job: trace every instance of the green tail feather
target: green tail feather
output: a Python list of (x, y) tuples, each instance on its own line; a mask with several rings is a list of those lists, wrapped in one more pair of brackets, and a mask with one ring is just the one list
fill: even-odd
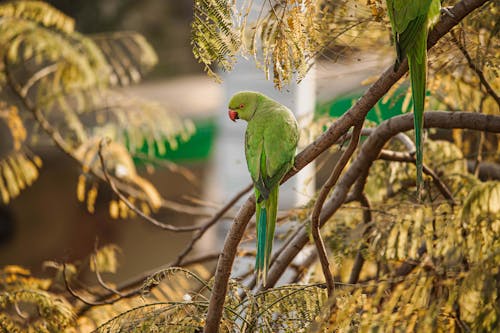
[(407, 55), (410, 73), (414, 114), (414, 123), (416, 150), (417, 188), (417, 195), (420, 202), (422, 197), (423, 181), (423, 144), (424, 110), (426, 87), (426, 66), (427, 58), (426, 53), (427, 31), (423, 31), (417, 38), (414, 48), (408, 51)]
[(262, 281), (262, 285), (266, 286), (267, 275), (270, 262), (270, 258), (272, 250), (277, 213), (277, 209), (279, 188), (276, 187), (270, 191), (268, 199), (256, 204), (256, 216), (258, 217), (257, 226), (257, 250), (255, 268), (257, 272), (257, 280), (258, 282)]
[(264, 270), (265, 262), (265, 255), (264, 257), (265, 251), (266, 236), (267, 222), (267, 212), (265, 207), (262, 207), (258, 216), (257, 233), (257, 250), (255, 268), (258, 274), (256, 279), (261, 280), (262, 278), (261, 276)]

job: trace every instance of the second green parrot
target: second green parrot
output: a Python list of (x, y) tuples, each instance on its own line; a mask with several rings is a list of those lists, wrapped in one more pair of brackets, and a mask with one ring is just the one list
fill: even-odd
[(416, 148), (417, 188), (417, 193), (420, 200), (422, 193), (423, 176), (422, 174), (423, 166), (423, 118), (426, 89), (427, 63), (427, 38), (429, 29), (436, 23), (440, 15), (441, 5), (439, 0), (417, 0), (413, 1), (405, 0), (386, 0), (388, 12), (391, 24), (394, 41), (396, 46), (397, 58), (395, 65), (395, 72), (406, 55), (409, 66), (414, 114), (414, 124)]
[(281, 181), (286, 173), (293, 167), (295, 154), (299, 136), (298, 124), (292, 112), (285, 106), (260, 93), (246, 91), (237, 93), (230, 99), (228, 115), (231, 120), (241, 119), (248, 122), (245, 137), (245, 153), (249, 172), (253, 181), (256, 201), (257, 237), (257, 250), (255, 267), (257, 272), (257, 280), (262, 282), (265, 287), (274, 234), (277, 214), (279, 187)]

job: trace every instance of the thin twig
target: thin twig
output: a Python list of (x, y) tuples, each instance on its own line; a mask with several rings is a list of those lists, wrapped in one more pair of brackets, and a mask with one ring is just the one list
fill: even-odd
[(104, 289), (121, 297), (124, 297), (124, 294), (120, 292), (114, 288), (108, 285), (103, 279), (99, 271), (97, 259), (98, 247), (98, 240), (96, 239), (94, 247), (94, 255), (92, 255), (93, 264), (94, 264), (95, 273), (97, 280), (101, 287), (105, 288)]
[(124, 202), (126, 206), (138, 215), (144, 219), (148, 222), (164, 230), (167, 230), (175, 232), (189, 232), (198, 230), (202, 227), (198, 226), (179, 227), (164, 223), (159, 221), (148, 215), (144, 213), (131, 202), (130, 202), (126, 196), (122, 194), (115, 184), (111, 178), (108, 173), (102, 152), (103, 147), (106, 143), (105, 138), (99, 142), (98, 155), (100, 160), (101, 166), (102, 171), (105, 179), (108, 184), (113, 192)]
[(172, 266), (177, 266), (181, 264), (184, 259), (194, 247), (197, 241), (199, 241), (206, 231), (219, 221), (222, 216), (233, 206), (237, 203), (240, 198), (252, 189), (254, 185), (250, 184), (239, 192), (225, 205), (208, 221), (204, 225), (200, 227), (195, 235), (193, 235), (192, 239), (186, 247), (179, 255)]
[(475, 64), (472, 58), (469, 53), (465, 47), (457, 38), (454, 32), (451, 30), (451, 38), (453, 42), (454, 42), (461, 52), (466, 60), (469, 66), (477, 75), (481, 83), (485, 88), (487, 93), (493, 98), (500, 108), (500, 98), (490, 84), (486, 78), (482, 70), (479, 66)]
[(311, 229), (313, 238), (315, 243), (328, 291), (328, 296), (332, 296), (334, 291), (335, 286), (332, 274), (330, 270), (330, 266), (324, 243), (320, 233), (319, 217), (324, 203), (330, 191), (336, 183), (342, 171), (345, 167), (356, 149), (358, 145), (363, 122), (359, 122), (354, 127), (351, 140), (348, 146), (340, 158), (327, 181), (324, 184), (316, 200), (311, 216)]
[(162, 198), (161, 200), (160, 207), (182, 214), (185, 214), (200, 217), (211, 217), (212, 213), (207, 211), (204, 207), (199, 207), (183, 204), (173, 201)]
[[(435, 186), (438, 189), (445, 199), (447, 199), (451, 205), (455, 205), (456, 203), (451, 192), (447, 186), (433, 170), (424, 164), (423, 167), (423, 172), (431, 177)], [(416, 163), (415, 157), (407, 153), (392, 151), (384, 149), (380, 152), (379, 158), (384, 160), (404, 162)]]
[[(92, 305), (99, 305), (112, 304), (122, 299), (129, 298), (141, 294), (143, 290), (142, 286), (147, 279), (152, 275), (160, 271), (174, 266), (172, 264), (168, 264), (143, 273), (139, 276), (132, 279), (122, 284), (116, 289), (121, 292), (123, 296), (117, 298), (115, 293), (111, 292), (99, 295), (95, 295), (96, 299), (92, 301), (82, 300), (85, 304), (75, 312), (78, 317), (90, 309)], [(184, 267), (215, 260), (220, 256), (220, 252), (216, 252), (203, 255), (185, 260), (182, 264), (177, 266)], [(73, 296), (81, 300), (81, 296), (72, 294)], [(126, 292), (122, 291), (129, 290)]]
[(73, 289), (70, 284), (66, 273), (66, 263), (63, 263), (63, 271), (62, 271), (64, 283), (67, 290), (71, 295), (86, 305), (91, 306), (104, 305), (111, 304), (117, 301), (123, 297), (121, 297), (116, 299), (104, 301), (97, 301), (89, 300), (85, 298), (80, 295), (74, 290)]

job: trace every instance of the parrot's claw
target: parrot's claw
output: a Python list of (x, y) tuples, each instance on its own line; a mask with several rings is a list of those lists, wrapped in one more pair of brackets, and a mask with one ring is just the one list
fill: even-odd
[(296, 165), (293, 165), (291, 169), (295, 172), (299, 172), (299, 169), (294, 166)]
[(447, 15), (451, 17), (452, 18), (456, 18), (456, 16), (451, 12), (449, 8), (452, 8), (450, 7), (442, 7), (440, 11), (441, 11), (441, 14)]

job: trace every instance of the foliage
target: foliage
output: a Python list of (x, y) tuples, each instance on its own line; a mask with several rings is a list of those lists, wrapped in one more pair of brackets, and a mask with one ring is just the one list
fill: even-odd
[(500, 220), (498, 200), (500, 182), (482, 183), (467, 174), (460, 151), (449, 142), (428, 142), (429, 149), (440, 146), (440, 152), (449, 152), (444, 155), (430, 154), (430, 164), (447, 170), (441, 175), (460, 205), (451, 205), (441, 199), (438, 191), (428, 184), (426, 194), (432, 198), (427, 205), (415, 205), (413, 194), (405, 189), (405, 179), (411, 179), (410, 171), (400, 163), (377, 161), (367, 183), (367, 193), (372, 204), (370, 221), (363, 221), (363, 207), (349, 205), (343, 208), (334, 217), (325, 233), (333, 251), (338, 254), (338, 270), (340, 281), (347, 281), (356, 253), (360, 250), (366, 261), (358, 284), (341, 286), (335, 296), (336, 300), (317, 322), (313, 332), (388, 331), (462, 331), (487, 332), (494, 331), (500, 324), (500, 311), (496, 305), (499, 299), (500, 229)]
[[(217, 63), (222, 70), (231, 70), (237, 55), (252, 56), (263, 70), (267, 78), (272, 77), (276, 87), (280, 88), (293, 80), (301, 81), (314, 62), (322, 58), (328, 61), (347, 59), (361, 49), (369, 49), (375, 53), (385, 55), (393, 50), (390, 44), (390, 26), (385, 13), (385, 3), (380, 0), (346, 0), (340, 1), (318, 0), (263, 1), (258, 5), (250, 1), (243, 1), (239, 7), (231, 1), (207, 0), (195, 2), (195, 11), (209, 15), (209, 20), (195, 19), (193, 23), (192, 43), (194, 53), (210, 75), (215, 75), (214, 68)], [(500, 81), (498, 73), (499, 64), (498, 9), (495, 2), (490, 2), (480, 10), (466, 18), (454, 32), (459, 40), (455, 42), (450, 35), (442, 39), (429, 55), (429, 78), (428, 89), (432, 92), (429, 107), (435, 109), (483, 111), (490, 114), (498, 113), (499, 107), (487, 92), (476, 74), (478, 70), (482, 72), (495, 91), (499, 90)], [(411, 98), (409, 88), (405, 85), (407, 93), (394, 95), (400, 85), (395, 84), (385, 98), (405, 98), (405, 111), (410, 106)], [(463, 45), (470, 54), (474, 65), (467, 62), (460, 50), (459, 45)], [(443, 6), (453, 5), (456, 1), (444, 1)], [(368, 78), (365, 83), (372, 82)]]
[(10, 137), (3, 139), (0, 149), (6, 153), (0, 161), (0, 191), (2, 202), (7, 204), (12, 199), (19, 195), (22, 190), (32, 184), (38, 177), (39, 169), (42, 165), (41, 159), (27, 148), (25, 144), (27, 136), (27, 132), (20, 117), (17, 107), (13, 106), (7, 107), (4, 103), (0, 102), (0, 128), (5, 135)]
[[(318, 285), (289, 285), (272, 289), (253, 295), (241, 284), (234, 280), (230, 284), (230, 289), (226, 297), (226, 308), (221, 325), (221, 332), (253, 332), (258, 331), (275, 332), (283, 330), (304, 332), (311, 321), (321, 312), (322, 306), (326, 300), (326, 293), (324, 288)], [(100, 327), (97, 332), (172, 332), (194, 332), (198, 329), (203, 328), (208, 304), (207, 299), (211, 290), (211, 283), (203, 280), (191, 272), (173, 268), (156, 274), (152, 279), (157, 283), (159, 275), (163, 279), (179, 272), (186, 275), (199, 282), (203, 286), (198, 292), (186, 294), (181, 302), (159, 302), (137, 307), (122, 313)]]
[[(483, 112), (487, 114), (497, 114), (500, 110), (492, 96), (488, 94), (478, 76), (476, 71), (481, 71), (496, 92), (500, 89), (500, 78), (498, 69), (500, 65), (500, 47), (498, 18), (500, 14), (498, 6), (493, 2), (489, 2), (478, 11), (465, 18), (452, 34), (443, 38), (433, 50), (430, 60), (429, 90), (432, 91), (430, 105), (439, 105), (449, 110), (467, 110)], [(464, 47), (473, 61), (473, 66), (470, 65), (459, 47)]]
[[(498, 201), (500, 186), (498, 182), (480, 183), (476, 180), (469, 185), (472, 189), (469, 194), (459, 195), (466, 204), (453, 206), (440, 200), (428, 205), (419, 206), (405, 201), (403, 192), (383, 201), (376, 201), (371, 209), (372, 219), (367, 226), (362, 218), (362, 207), (347, 205), (330, 223), (330, 229), (324, 231), (328, 240), (335, 244), (339, 273), (351, 266), (353, 257), (360, 244), (364, 246), (363, 255), (367, 261), (361, 274), (361, 282), (353, 285), (341, 283), (346, 277), (340, 274), (335, 295), (335, 306), (327, 298), (324, 286), (313, 281), (321, 278), (320, 273), (310, 274), (300, 284), (286, 285), (254, 293), (237, 280), (231, 280), (221, 326), (221, 332), (276, 332), (283, 331), (312, 332), (392, 330), (405, 330), (409, 327), (415, 330), (490, 331), (499, 326), (498, 293), (500, 221)], [(87, 332), (98, 325), (97, 332), (194, 332), (203, 328), (213, 281), (206, 280), (211, 274), (200, 266), (195, 266), (196, 273), (181, 268), (170, 268), (151, 275), (142, 286), (139, 296), (121, 300), (111, 305), (95, 306), (77, 318), (76, 324), (71, 314), (78, 309), (77, 305), (71, 306), (60, 296), (46, 290), (58, 280), (32, 278), (23, 268), (6, 267), (2, 276), (3, 298), (10, 300), (1, 302), (11, 307), (22, 299), (12, 299), (13, 295), (23, 295), (22, 302), (35, 302), (40, 306), (56, 307), (54, 317), (46, 317), (55, 328), (67, 327), (67, 332)], [(102, 262), (114, 262), (115, 247), (110, 246), (97, 253), (97, 257), (112, 256)], [(13, 291), (28, 287), (36, 290), (35, 297), (45, 297), (43, 302)], [(13, 313), (4, 322), (10, 325), (23, 325), (12, 320)], [(114, 264), (102, 266), (102, 271), (112, 269)], [(451, 185), (456, 194), (458, 185)]]
[(0, 272), (0, 332), (10, 333), (21, 332), (59, 332), (70, 326), (74, 325), (74, 314), (71, 307), (67, 301), (48, 291), (52, 281), (45, 279), (39, 279), (31, 276), (29, 271), (19, 266), (6, 266)]
[[(156, 53), (141, 35), (131, 32), (123, 32), (85, 36), (75, 31), (73, 20), (45, 3), (37, 1), (13, 1), (0, 4), (0, 127), (7, 134), (0, 148), (0, 190), (2, 202), (7, 203), (36, 180), (42, 159), (30, 151), (46, 142), (41, 133), (47, 133), (54, 143), (82, 166), (82, 174), (79, 179), (77, 192), (79, 201), (86, 201), (88, 210), (93, 213), (99, 185), (103, 177), (97, 153), (100, 141), (105, 137), (111, 139), (112, 143), (102, 151), (108, 161), (107, 168), (118, 188), (126, 193), (131, 200), (141, 203), (145, 211), (156, 210), (161, 204), (161, 197), (152, 184), (139, 176), (132, 161), (133, 154), (146, 146), (150, 152), (158, 151), (163, 154), (166, 150), (165, 141), (171, 149), (176, 149), (178, 140), (187, 140), (194, 131), (193, 123), (181, 119), (155, 103), (124, 95), (111, 88), (138, 82), (157, 62)], [(116, 205), (125, 206), (117, 200), (112, 200), (110, 212), (117, 212)], [(114, 217), (130, 214), (123, 206)]]
[[(279, 88), (295, 79), (299, 81), (307, 74), (318, 54), (330, 58), (328, 51), (336, 50), (346, 53), (356, 47), (352, 43), (370, 27), (377, 26), (374, 30), (380, 32), (380, 25), (376, 22), (381, 20), (383, 12), (380, 0), (372, 1), (325, 1), (319, 0), (263, 1), (258, 5), (250, 1), (244, 1), (237, 5), (233, 1), (205, 0), (194, 2), (195, 18), (192, 25), (192, 35), (193, 53), (199, 61), (205, 65), (205, 70), (212, 76), (216, 75), (214, 69), (217, 64), (224, 70), (231, 70), (238, 54), (251, 56), (266, 74), (266, 78), (272, 77), (275, 85)], [(338, 51), (336, 51), (333, 58), (338, 58)]]
[[(137, 296), (124, 299), (111, 304), (91, 308), (82, 314), (80, 308), (81, 304), (68, 302), (71, 298), (64, 291), (64, 283), (77, 284), (79, 277), (87, 271), (94, 271), (96, 257), (100, 272), (111, 272), (115, 270), (117, 265), (116, 252), (118, 248), (114, 245), (108, 245), (99, 249), (87, 259), (78, 263), (61, 265), (55, 262), (46, 262), (45, 267), (55, 269), (55, 275), (43, 279), (32, 276), (29, 270), (16, 266), (5, 266), (0, 272), (0, 332), (37, 332), (91, 332), (100, 325), (107, 328), (112, 324), (116, 326), (122, 323), (119, 318), (124, 318), (134, 315), (136, 322), (145, 319), (145, 315), (139, 317), (139, 309), (148, 309), (159, 308), (163, 305), (184, 304), (187, 293), (196, 294), (201, 286), (207, 283), (203, 281), (210, 276), (209, 271), (201, 265), (193, 265), (190, 271), (178, 268), (159, 272), (150, 277)], [(93, 297), (88, 294), (89, 290), (97, 293), (98, 286), (87, 286), (88, 291), (78, 290), (82, 297)], [(147, 312), (154, 318), (159, 312)], [(118, 318), (104, 324), (117, 315)], [(141, 325), (147, 328), (147, 321)]]

